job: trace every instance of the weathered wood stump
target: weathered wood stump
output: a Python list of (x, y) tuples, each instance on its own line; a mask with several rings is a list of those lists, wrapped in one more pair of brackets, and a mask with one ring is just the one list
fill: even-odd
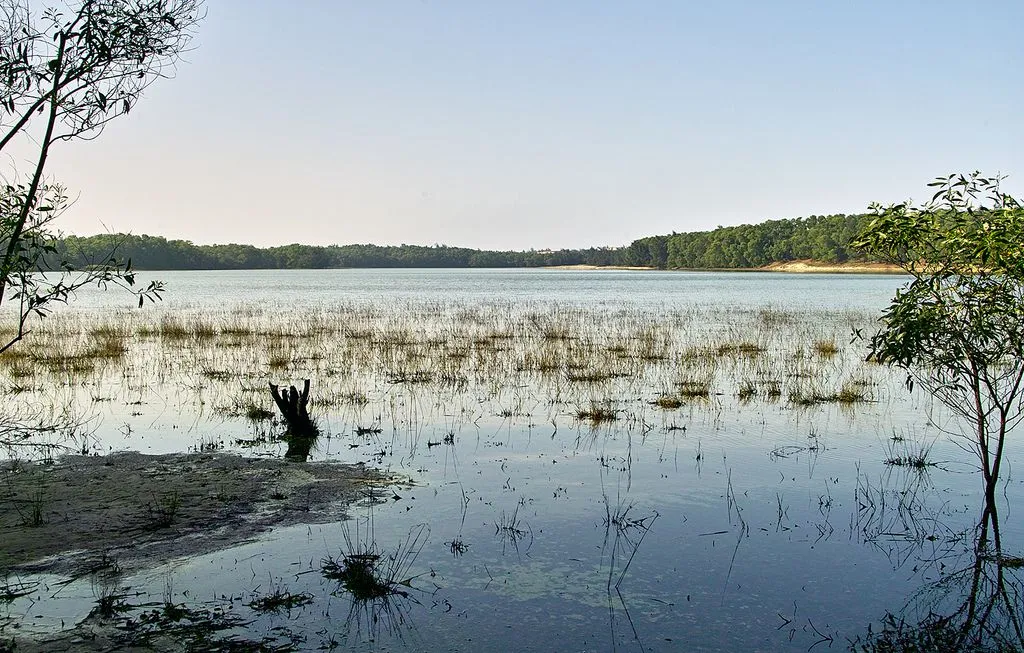
[(300, 393), (293, 384), (287, 391), (282, 391), (277, 384), (269, 383), (270, 391), (275, 402), (282, 414), (291, 433), (295, 435), (300, 435), (314, 431), (315, 427), (308, 413), (308, 404), (310, 385), (310, 379), (304, 379), (303, 389)]
[(280, 389), (278, 385), (269, 383), (271, 394), (285, 421), (287, 428), (285, 439), (288, 445), (288, 449), (285, 454), (285, 458), (305, 461), (308, 457), (310, 449), (319, 432), (315, 421), (310, 418), (308, 411), (310, 380), (305, 378), (302, 391), (298, 391), (294, 385), (289, 387), (287, 391)]

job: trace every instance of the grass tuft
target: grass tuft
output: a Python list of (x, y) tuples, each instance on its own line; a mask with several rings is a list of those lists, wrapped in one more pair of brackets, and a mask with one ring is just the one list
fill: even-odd
[(588, 408), (582, 408), (576, 411), (576, 418), (581, 421), (588, 421), (595, 425), (603, 423), (616, 421), (618, 418), (618, 412), (609, 406), (599, 404), (592, 402)]

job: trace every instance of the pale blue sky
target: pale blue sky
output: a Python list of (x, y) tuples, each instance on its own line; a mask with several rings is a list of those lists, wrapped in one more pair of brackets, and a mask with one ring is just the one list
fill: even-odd
[(197, 242), (434, 244), (511, 249), (621, 245), (641, 236), (812, 214), (863, 211), (870, 202), (926, 197), (925, 184), (937, 175), (964, 170), (1009, 173), (1008, 190), (1024, 195), (1023, 46), (1024, 2), (577, 2), (209, 0), (207, 17), (176, 79), (158, 82), (134, 111), (95, 141), (60, 147), (49, 171), (81, 197), (62, 222), (64, 230), (82, 234), (111, 230), (189, 239)]

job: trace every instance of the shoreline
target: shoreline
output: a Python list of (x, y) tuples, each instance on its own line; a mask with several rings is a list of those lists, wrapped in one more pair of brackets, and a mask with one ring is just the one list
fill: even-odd
[[(647, 266), (602, 266), (586, 264), (574, 264), (568, 265), (543, 266), (535, 269), (570, 270), (580, 270), (584, 271), (595, 270), (619, 270), (642, 271), (656, 270), (659, 269)], [(520, 268), (523, 269), (531, 269), (529, 268)]]
[(582, 264), (573, 265), (546, 266), (542, 269), (592, 271), (603, 270), (638, 271), (718, 272), (762, 272), (802, 274), (806, 273), (833, 274), (892, 274), (901, 275), (906, 273), (898, 266), (885, 263), (829, 263), (808, 259), (772, 263), (766, 266), (737, 268), (669, 268), (664, 270), (646, 266), (602, 266)]

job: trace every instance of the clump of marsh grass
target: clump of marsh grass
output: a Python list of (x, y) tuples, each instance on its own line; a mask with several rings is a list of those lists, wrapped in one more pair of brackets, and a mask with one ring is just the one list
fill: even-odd
[(745, 403), (750, 401), (758, 395), (759, 391), (756, 383), (752, 381), (746, 380), (741, 382), (737, 390), (737, 397), (739, 401)]
[(761, 326), (770, 330), (792, 324), (795, 318), (791, 313), (780, 309), (770, 307), (762, 309), (758, 312), (757, 319)]
[(677, 383), (677, 392), (679, 397), (696, 399), (699, 398), (708, 398), (711, 394), (711, 381), (703, 379), (687, 379)]
[(728, 356), (739, 357), (755, 357), (765, 352), (765, 348), (755, 342), (749, 341), (734, 342), (724, 343), (718, 346), (715, 350), (716, 355), (720, 357)]
[(290, 593), (281, 581), (272, 584), (269, 592), (262, 594), (253, 593), (251, 600), (246, 605), (255, 612), (262, 613), (277, 613), (283, 611), (290, 611), (295, 608), (310, 604), (313, 600), (313, 596), (306, 593)]
[(244, 407), (243, 414), (248, 421), (255, 422), (273, 420), (276, 416), (274, 412), (250, 402), (249, 404)]
[(848, 381), (842, 385), (838, 391), (829, 392), (816, 388), (794, 387), (790, 389), (789, 400), (794, 405), (804, 407), (828, 403), (835, 403), (848, 406), (869, 401), (868, 394), (864, 385), (857, 381)]
[(356, 390), (348, 390), (346, 391), (341, 391), (322, 393), (310, 398), (310, 405), (319, 408), (333, 408), (339, 406), (363, 406), (369, 403), (369, 400), (364, 393)]
[(921, 471), (938, 464), (930, 459), (932, 444), (912, 443), (902, 438), (897, 439), (893, 438), (887, 446), (887, 456), (884, 461), (886, 465), (898, 467), (905, 467)]
[(821, 399), (824, 395), (813, 392), (806, 392), (803, 388), (795, 387), (790, 389), (788, 397), (790, 403), (796, 406), (806, 407), (814, 405), (818, 403), (822, 403)]
[(198, 315), (177, 316), (164, 314), (156, 327), (145, 325), (139, 329), (140, 336), (157, 335), (162, 339), (168, 341), (178, 341), (189, 340), (196, 341), (212, 339), (217, 333), (216, 327)]
[(663, 393), (651, 403), (656, 406), (665, 410), (672, 410), (680, 408), (685, 402), (679, 397), (675, 395), (667, 393)]
[(285, 370), (292, 364), (293, 358), (291, 351), (276, 344), (268, 350), (267, 359), (267, 366), (269, 371), (278, 372)]
[(107, 564), (103, 564), (90, 575), (91, 588), (96, 600), (96, 606), (90, 613), (106, 619), (112, 618), (119, 613), (128, 611), (132, 607), (126, 602), (127, 594), (122, 590), (120, 583), (122, 576), (122, 570), (115, 560)]
[(607, 370), (583, 369), (577, 370), (568, 370), (566, 373), (566, 380), (571, 382), (590, 383), (599, 383), (606, 382), (622, 375), (613, 371)]
[(469, 545), (464, 540), (461, 535), (456, 535), (453, 539), (445, 543), (448, 547), (454, 557), (457, 558), (465, 554), (469, 550)]
[(823, 339), (821, 340), (816, 340), (812, 345), (813, 351), (821, 357), (827, 359), (832, 358), (838, 354), (839, 348), (834, 339)]
[(390, 553), (384, 552), (373, 539), (372, 527), (368, 529), (364, 537), (360, 537), (358, 531), (354, 534), (347, 526), (342, 528), (344, 547), (338, 558), (329, 556), (321, 560), (321, 573), (325, 578), (336, 581), (357, 601), (370, 601), (395, 595), (408, 596), (408, 592), (402, 588), (409, 587), (416, 576), (411, 574), (412, 568), (428, 539), (430, 530), (428, 525), (420, 524), (411, 528), (405, 539)]
[(616, 421), (618, 418), (618, 412), (607, 403), (602, 404), (597, 402), (592, 401), (588, 407), (578, 409), (575, 414), (576, 418), (581, 421), (587, 421), (596, 426), (600, 424)]
[(118, 360), (123, 358), (128, 349), (124, 336), (116, 334), (97, 336), (89, 346), (82, 352), (81, 357), (86, 358), (113, 360)]
[(834, 396), (834, 401), (843, 404), (851, 404), (860, 403), (868, 401), (868, 396), (863, 385), (855, 382), (846, 382)]

